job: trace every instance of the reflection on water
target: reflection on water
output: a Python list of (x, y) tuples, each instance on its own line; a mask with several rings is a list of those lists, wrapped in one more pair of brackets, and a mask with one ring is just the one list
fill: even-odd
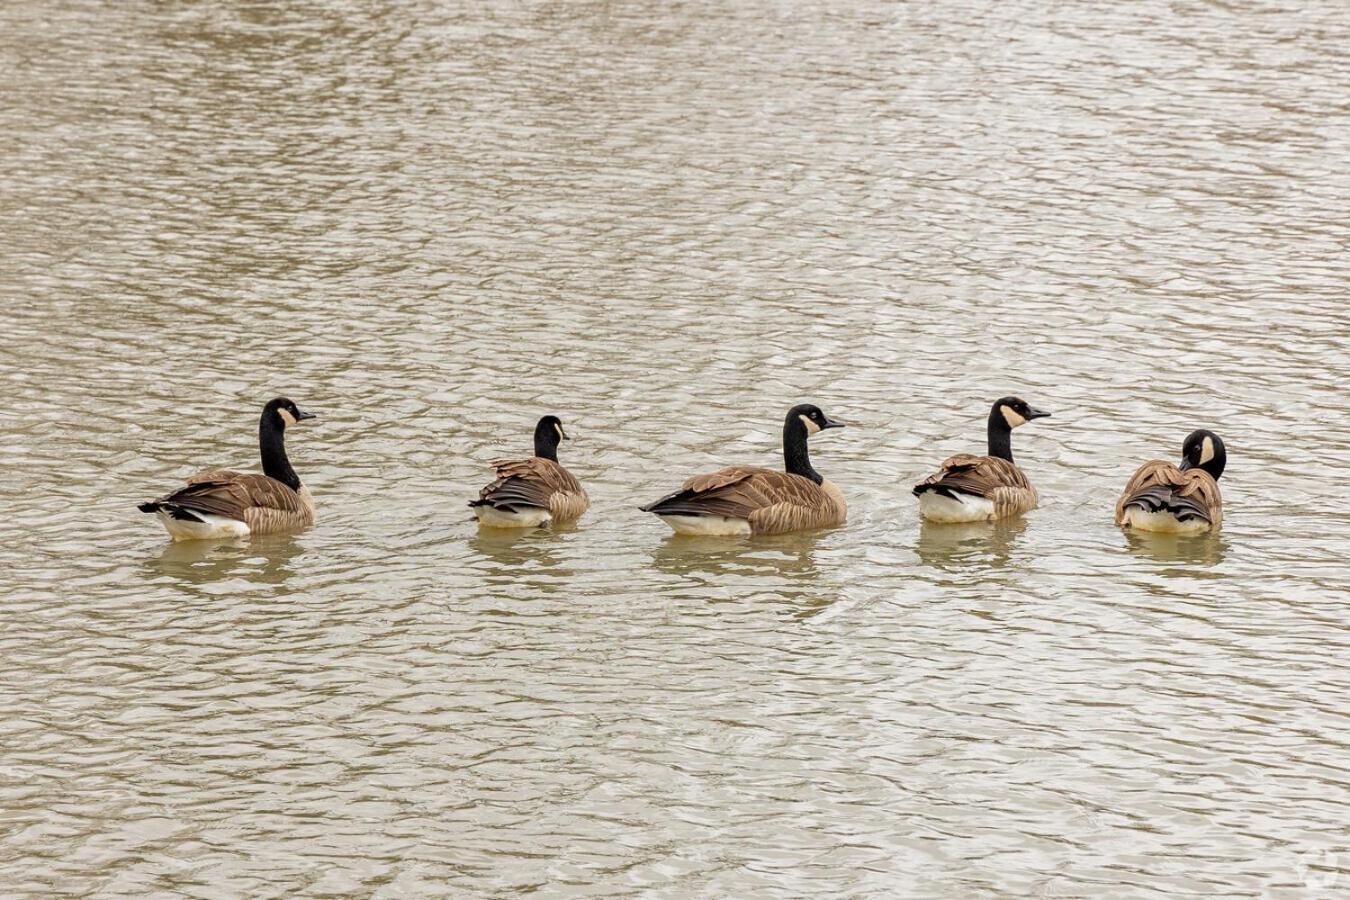
[[(814, 897), (1325, 896), (1347, 893), (1345, 710), (1350, 707), (1345, 577), (1350, 519), (1326, 486), (1350, 483), (1350, 418), (1345, 417), (1348, 149), (1345, 4), (816, 0), (685, 4), (308, 0), (149, 2), (0, 2), (0, 197), (0, 509), (1, 892), (9, 895)], [(638, 508), (687, 474), (737, 462), (775, 463), (783, 409), (806, 399), (863, 426), (817, 442), (814, 461), (850, 498), (849, 525), (819, 534), (725, 542), (678, 538)], [(256, 410), (279, 393), (324, 413), (289, 449), (319, 508), (312, 530), (239, 544), (174, 544), (134, 505), (205, 465), (257, 466)], [(1043, 505), (1021, 520), (970, 527), (921, 525), (908, 487), (948, 453), (978, 449), (992, 399), (1019, 393), (1056, 414), (1015, 441)], [(1111, 510), (1130, 471), (1201, 423), (1228, 439), (1224, 536), (1210, 542), (1120, 535)], [(575, 530), (479, 531), (466, 504), (544, 410), (578, 426), (564, 458), (594, 502)]]
[(1009, 564), (1018, 538), (1028, 528), (1028, 519), (1023, 516), (992, 522), (970, 523), (936, 523), (922, 520), (915, 549), (923, 564), (940, 569), (966, 569), (974, 565), (1001, 568)]
[(255, 536), (241, 540), (169, 542), (146, 561), (147, 576), (166, 575), (181, 583), (202, 585), (232, 579), (258, 584), (283, 585), (297, 570), (296, 558), (304, 551), (301, 535), (285, 534)]
[(713, 581), (722, 575), (773, 576), (784, 579), (808, 581), (816, 575), (815, 552), (818, 542), (829, 532), (815, 531), (795, 534), (741, 538), (672, 534), (666, 535), (651, 551), (651, 563), (665, 574)]
[[(1196, 535), (1184, 535), (1121, 529), (1125, 539), (1125, 544), (1131, 552), (1142, 558), (1161, 562), (1180, 563), (1205, 567), (1215, 566), (1223, 562), (1229, 544), (1222, 536), (1222, 532)], [(1187, 571), (1184, 566), (1173, 570), (1173, 574), (1183, 574)]]
[(765, 608), (779, 609), (793, 620), (804, 621), (824, 612), (837, 602), (838, 595), (818, 563), (819, 546), (837, 532), (823, 530), (794, 534), (738, 538), (668, 534), (649, 552), (652, 570), (674, 579), (675, 591), (691, 589), (701, 591), (706, 600), (728, 604), (750, 603)]
[(575, 533), (579, 526), (570, 523), (548, 527), (521, 529), (508, 529), (473, 526), (475, 532), (468, 542), (471, 549), (493, 564), (490, 574), (508, 578), (514, 574), (535, 571), (547, 571), (559, 577), (565, 577), (570, 571), (561, 565), (560, 544), (563, 535)]

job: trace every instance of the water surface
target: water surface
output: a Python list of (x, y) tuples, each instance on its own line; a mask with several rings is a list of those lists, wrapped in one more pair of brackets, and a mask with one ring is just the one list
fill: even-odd
[[(12, 895), (357, 896), (1328, 896), (1350, 884), (1347, 603), (1350, 317), (1346, 306), (1350, 20), (1343, 4), (924, 2), (498, 3), (474, 10), (432, 2), (16, 2), (0, 8), (0, 384), (0, 572), (6, 626), (0, 636), (0, 880)], [(637, 509), (687, 474), (730, 462), (776, 463), (783, 410), (805, 399), (854, 425), (813, 442), (814, 463), (849, 496), (850, 525), (827, 533), (742, 542), (679, 541)], [(291, 433), (292, 457), (321, 504), (311, 531), (238, 544), (174, 545), (134, 507), (204, 465), (256, 466), (256, 411), (282, 392), (321, 417)], [(921, 527), (908, 488), (947, 453), (981, 448), (988, 402), (1013, 391), (1055, 415), (1017, 432), (1015, 450), (1045, 499), (1028, 518), (990, 528)], [(1196, 541), (1125, 537), (1110, 522), (1115, 495), (1139, 461), (1176, 455), (1185, 432), (1204, 425), (1224, 435), (1230, 451), (1223, 536)], [(588, 485), (595, 507), (577, 528), (555, 533), (480, 535), (464, 506), (497, 456), (526, 449), (535, 418), (548, 411), (568, 423), (564, 460)]]

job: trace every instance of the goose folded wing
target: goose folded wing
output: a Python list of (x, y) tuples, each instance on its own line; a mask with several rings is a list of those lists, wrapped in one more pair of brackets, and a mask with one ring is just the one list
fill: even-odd
[(915, 487), (916, 495), (927, 489), (937, 489), (944, 493), (949, 491), (984, 497), (993, 498), (994, 493), (1003, 489), (1029, 490), (1031, 486), (1025, 475), (1012, 463), (999, 457), (958, 454), (949, 458), (942, 463), (938, 471)]
[(1199, 469), (1182, 470), (1169, 461), (1152, 460), (1142, 465), (1131, 478), (1117, 503), (1117, 520), (1122, 521), (1126, 507), (1137, 506), (1153, 512), (1165, 510), (1184, 517), (1194, 516), (1212, 522), (1216, 519), (1221, 508), (1221, 499), (1217, 483), (1206, 471)]
[(714, 515), (735, 518), (746, 518), (756, 509), (767, 504), (758, 483), (759, 476), (778, 474), (758, 467), (742, 466), (731, 466), (712, 473), (692, 476), (678, 490), (640, 509), (660, 515)]
[(558, 493), (581, 492), (580, 484), (567, 470), (553, 461), (537, 457), (518, 460), (497, 460), (492, 463), (497, 478), (480, 491), (479, 501), (471, 505), (486, 503), (496, 506), (521, 506), (549, 508), (551, 499)]
[(259, 509), (298, 514), (305, 511), (303, 501), (297, 492), (286, 485), (265, 475), (240, 473), (227, 470), (210, 470), (193, 477), (185, 487), (157, 501), (189, 510), (245, 521), (249, 518), (250, 511)]

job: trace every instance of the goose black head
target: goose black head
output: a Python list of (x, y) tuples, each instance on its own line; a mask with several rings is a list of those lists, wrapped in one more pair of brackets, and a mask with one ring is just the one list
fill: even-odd
[(301, 411), (293, 401), (285, 397), (278, 397), (268, 402), (265, 406), (259, 421), (259, 439), (261, 459), (264, 473), (296, 490), (300, 490), (300, 481), (289, 461), (284, 445), (285, 426), (316, 417), (311, 413)]
[(1218, 435), (1209, 430), (1199, 429), (1187, 436), (1182, 447), (1182, 462), (1179, 468), (1185, 470), (1196, 468), (1205, 470), (1216, 480), (1221, 476), (1226, 466), (1226, 449), (1223, 441)]
[(534, 434), (535, 456), (557, 461), (557, 449), (560, 442), (569, 439), (559, 418), (553, 415), (545, 415), (538, 421)]
[(1012, 430), (1034, 419), (1048, 417), (1050, 413), (1035, 409), (1019, 397), (1013, 396), (1006, 396), (994, 401), (987, 424), (988, 454), (1012, 462), (1011, 435)]
[(804, 428), (807, 435), (813, 435), (827, 429), (845, 427), (843, 423), (829, 418), (817, 406), (810, 404), (800, 404), (790, 409), (785, 420), (785, 425), (790, 428), (795, 427), (798, 423)]
[(282, 427), (315, 417), (314, 413), (302, 412), (293, 401), (285, 397), (279, 397), (267, 402), (263, 414), (264, 420), (271, 418), (275, 421), (279, 421)]
[(819, 484), (823, 481), (822, 476), (811, 466), (807, 444), (809, 437), (827, 429), (844, 427), (844, 423), (829, 418), (817, 406), (810, 404), (799, 404), (790, 409), (785, 418), (783, 433), (783, 444), (786, 472), (806, 477)]
[(997, 416), (1010, 430), (1035, 419), (1049, 417), (1050, 413), (1033, 408), (1027, 402), (1016, 396), (1007, 396), (995, 401), (991, 414), (991, 420)]

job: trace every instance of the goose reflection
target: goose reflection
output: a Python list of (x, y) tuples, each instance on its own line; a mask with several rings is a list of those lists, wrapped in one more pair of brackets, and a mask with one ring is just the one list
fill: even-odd
[(480, 528), (469, 541), (470, 548), (489, 563), (484, 575), (510, 576), (525, 571), (546, 571), (551, 575), (566, 579), (573, 574), (571, 570), (560, 565), (561, 537), (579, 530), (576, 526), (564, 524), (548, 528), (518, 529)]
[(1222, 563), (1229, 544), (1220, 533), (1214, 532), (1195, 535), (1130, 530), (1122, 530), (1128, 549), (1136, 556), (1159, 562), (1197, 564), (1208, 567)]
[(657, 569), (665, 574), (707, 581), (711, 577), (735, 576), (752, 578), (774, 576), (794, 582), (807, 583), (819, 574), (815, 558), (816, 548), (825, 531), (813, 531), (735, 540), (719, 537), (673, 534), (665, 538), (652, 553), (652, 562)]
[(272, 534), (243, 539), (213, 541), (207, 540), (182, 541), (168, 544), (157, 554), (146, 561), (146, 568), (156, 575), (167, 575), (184, 584), (202, 585), (233, 578), (256, 584), (283, 585), (298, 569), (291, 561), (305, 549), (294, 534)]
[(1000, 568), (1008, 565), (1017, 539), (1028, 526), (1026, 517), (1019, 516), (988, 523), (940, 523), (923, 520), (915, 551), (924, 564), (941, 569), (960, 569), (976, 564)]

